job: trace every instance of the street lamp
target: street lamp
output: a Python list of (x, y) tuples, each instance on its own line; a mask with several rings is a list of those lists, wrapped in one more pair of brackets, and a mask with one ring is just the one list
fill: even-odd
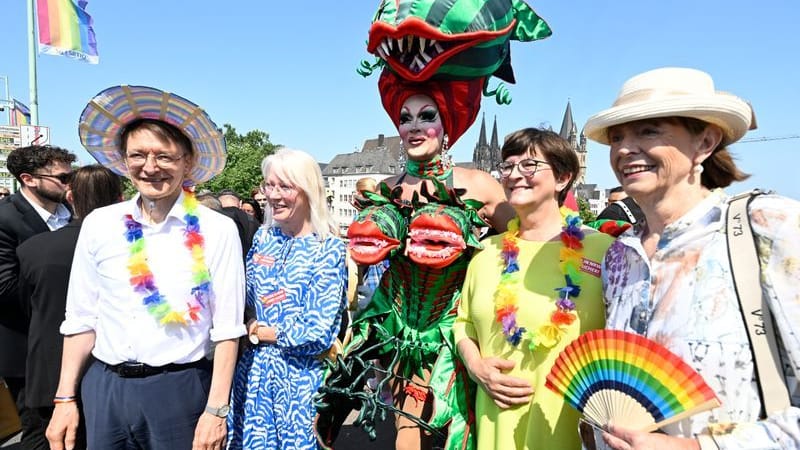
[(4, 83), (4, 88), (5, 92), (4, 96), (0, 101), (0, 111), (4, 111), (4, 105), (7, 105), (9, 107), (8, 116), (9, 125), (11, 116), (11, 111), (13, 104), (9, 96), (8, 76), (0, 75), (0, 78), (2, 78)]

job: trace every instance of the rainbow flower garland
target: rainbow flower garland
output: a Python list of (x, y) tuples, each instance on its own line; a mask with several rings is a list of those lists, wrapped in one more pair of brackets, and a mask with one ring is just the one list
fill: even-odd
[(557, 288), (556, 309), (550, 316), (550, 321), (533, 331), (517, 324), (519, 268), (518, 264), (519, 248), (518, 244), (520, 223), (518, 217), (509, 222), (508, 231), (504, 237), (501, 257), (504, 267), (498, 287), (495, 293), (495, 302), (496, 322), (501, 324), (506, 340), (512, 345), (516, 347), (525, 339), (528, 343), (529, 350), (533, 351), (539, 346), (550, 348), (556, 345), (566, 331), (565, 327), (573, 323), (577, 317), (575, 313), (575, 303), (570, 299), (580, 295), (581, 265), (584, 233), (580, 230), (582, 223), (580, 217), (569, 210), (562, 209), (562, 214), (565, 218), (565, 223), (561, 233), (562, 244), (559, 267), (565, 278), (565, 286)]
[(159, 290), (155, 283), (154, 277), (147, 263), (146, 247), (141, 224), (135, 220), (132, 215), (126, 214), (124, 218), (126, 228), (125, 237), (130, 244), (128, 267), (130, 278), (130, 282), (136, 292), (143, 295), (143, 304), (160, 325), (175, 324), (185, 325), (199, 320), (199, 312), (206, 307), (210, 292), (210, 274), (205, 263), (204, 246), (204, 239), (200, 232), (199, 221), (197, 214), (198, 203), (192, 190), (188, 187), (184, 187), (183, 206), (186, 212), (184, 219), (186, 223), (184, 231), (185, 237), (184, 244), (192, 255), (192, 279), (195, 285), (190, 292), (191, 296), (184, 311), (175, 311)]

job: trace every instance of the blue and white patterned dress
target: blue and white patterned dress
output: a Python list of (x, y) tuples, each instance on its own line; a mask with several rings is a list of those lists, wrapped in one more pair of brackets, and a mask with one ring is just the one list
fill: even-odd
[(324, 365), (315, 357), (328, 349), (336, 337), (345, 303), (345, 288), (347, 273), (345, 258), (345, 243), (338, 238), (330, 237), (321, 242), (315, 234), (294, 238), (285, 234), (277, 227), (259, 229), (248, 255), (246, 270), (248, 307), (253, 310), (258, 321), (277, 328), (277, 343), (247, 347), (238, 363), (233, 381), (232, 410), (228, 420), (228, 449), (316, 449), (317, 445), (312, 426), (315, 412), (311, 397), (321, 385)]

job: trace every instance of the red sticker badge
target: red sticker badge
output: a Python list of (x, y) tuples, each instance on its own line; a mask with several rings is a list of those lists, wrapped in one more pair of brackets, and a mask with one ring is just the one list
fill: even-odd
[(270, 255), (266, 255), (255, 253), (253, 256), (253, 260), (255, 264), (260, 265), (267, 267), (272, 267), (275, 263), (275, 258)]
[(266, 295), (261, 295), (260, 300), (265, 307), (268, 307), (274, 305), (283, 301), (286, 299), (286, 292), (282, 289)]
[(587, 273), (596, 277), (600, 277), (601, 273), (601, 264), (592, 260), (586, 258), (582, 258), (582, 262), (580, 270), (583, 272)]

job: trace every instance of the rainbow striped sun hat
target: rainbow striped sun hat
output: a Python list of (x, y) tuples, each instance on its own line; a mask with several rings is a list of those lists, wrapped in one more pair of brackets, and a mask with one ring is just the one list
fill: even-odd
[(150, 87), (121, 85), (108, 88), (102, 91), (93, 98), (84, 109), (79, 119), (79, 136), (82, 144), (97, 161), (120, 175), (127, 175), (127, 168), (120, 150), (120, 137), (125, 127), (133, 121), (140, 119), (152, 119), (162, 121), (174, 126), (183, 132), (192, 143), (195, 157), (193, 168), (188, 178), (196, 184), (208, 181), (224, 169), (226, 161), (226, 144), (222, 133), (204, 110), (192, 102), (178, 95)]

